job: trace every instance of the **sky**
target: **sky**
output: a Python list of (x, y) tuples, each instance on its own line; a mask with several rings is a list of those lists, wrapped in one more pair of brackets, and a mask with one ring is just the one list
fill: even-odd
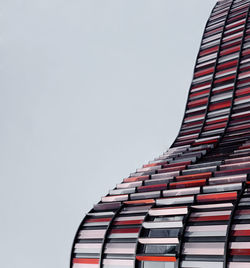
[(111, 189), (124, 178), (141, 166), (168, 149), (179, 131), (188, 92), (204, 26), (216, 0), (122, 0), (1, 0), (0, 21), (0, 44), (1, 48), (0, 77), (0, 209), (1, 213), (0, 228), (0, 265), (5, 268), (68, 268), (71, 246), (75, 232), (84, 215)]

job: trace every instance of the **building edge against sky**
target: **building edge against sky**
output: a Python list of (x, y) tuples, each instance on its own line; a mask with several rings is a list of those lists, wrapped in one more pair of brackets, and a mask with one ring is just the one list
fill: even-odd
[(250, 164), (250, 0), (225, 0), (217, 2), (206, 24), (195, 66), (193, 77), (189, 92), (186, 108), (180, 130), (176, 139), (169, 150), (132, 173), (120, 183), (96, 204), (83, 220), (78, 229), (73, 244), (70, 263), (71, 268), (128, 268), (137, 267), (142, 268), (207, 267), (220, 268), (245, 268), (250, 267), (250, 184), (249, 180)]

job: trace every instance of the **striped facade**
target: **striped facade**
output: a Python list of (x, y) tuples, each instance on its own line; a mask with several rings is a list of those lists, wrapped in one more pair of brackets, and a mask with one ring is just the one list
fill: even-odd
[(70, 264), (72, 268), (173, 268), (177, 267), (188, 268), (250, 268), (250, 112), (250, 0), (223, 0), (217, 2), (206, 25), (196, 61), (193, 78), (190, 88), (184, 116), (178, 136), (169, 150), (132, 173), (120, 183), (96, 204), (83, 220), (76, 234), (73, 244)]

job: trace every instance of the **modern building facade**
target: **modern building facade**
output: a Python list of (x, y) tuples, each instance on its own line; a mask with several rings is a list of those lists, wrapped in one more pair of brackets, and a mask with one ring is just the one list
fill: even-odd
[(197, 58), (184, 116), (178, 136), (169, 150), (132, 173), (120, 183), (96, 204), (83, 220), (76, 234), (72, 248), (71, 261), (71, 268), (172, 268), (176, 267), (189, 268), (250, 268), (250, 262), (250, 85), (250, 0), (222, 0), (217, 2), (206, 25)]

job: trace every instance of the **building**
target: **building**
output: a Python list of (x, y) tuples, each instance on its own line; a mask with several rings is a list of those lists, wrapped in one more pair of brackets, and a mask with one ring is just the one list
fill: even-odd
[(71, 268), (134, 268), (172, 268), (176, 267), (189, 268), (250, 268), (250, 262), (250, 101), (250, 0), (222, 0), (217, 2), (205, 27), (199, 52), (197, 58), (183, 121), (178, 135), (170, 149), (126, 178), (97, 203), (83, 220), (76, 234), (73, 245), (71, 259)]

